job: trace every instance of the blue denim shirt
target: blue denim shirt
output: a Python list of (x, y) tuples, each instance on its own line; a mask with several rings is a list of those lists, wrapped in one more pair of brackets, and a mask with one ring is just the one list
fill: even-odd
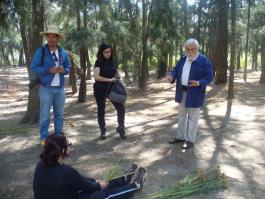
[[(200, 85), (201, 86), (195, 87), (190, 87), (188, 86), (187, 90), (185, 106), (191, 108), (197, 108), (202, 106), (204, 102), (205, 93), (206, 89), (206, 86), (212, 82), (213, 78), (213, 68), (210, 62), (206, 56), (200, 54), (197, 59), (192, 62), (190, 70), (189, 79), (190, 80), (194, 80), (199, 81)], [(182, 97), (182, 89), (181, 79), (183, 67), (186, 59), (186, 55), (180, 59), (175, 67), (171, 73), (172, 77), (176, 80), (176, 90), (175, 101), (181, 103)]]
[[(55, 63), (53, 59), (47, 44), (46, 45), (42, 47), (44, 48), (44, 53), (42, 53), (42, 52), (42, 48), (38, 48), (35, 53), (32, 59), (31, 68), (32, 71), (39, 77), (41, 81), (41, 85), (45, 87), (50, 87), (55, 74), (51, 73), (48, 72), (50, 68), (55, 66)], [(65, 73), (64, 74), (60, 73), (60, 87), (64, 87), (64, 75), (65, 75), (69, 74), (70, 66), (67, 52), (61, 48), (59, 46), (58, 50), (59, 56), (59, 66), (63, 66), (64, 68)], [(43, 54), (44, 57), (42, 58), (42, 54)], [(43, 58), (43, 63), (42, 65), (42, 60)]]

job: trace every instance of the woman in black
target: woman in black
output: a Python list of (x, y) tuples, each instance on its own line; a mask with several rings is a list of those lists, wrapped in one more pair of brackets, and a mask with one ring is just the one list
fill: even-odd
[(125, 175), (109, 181), (108, 182), (104, 181), (98, 182), (94, 179), (82, 176), (77, 170), (70, 166), (63, 163), (64, 159), (70, 154), (70, 145), (63, 133), (61, 134), (52, 134), (46, 139), (43, 151), (40, 156), (40, 160), (36, 167), (34, 175), (33, 186), (34, 198), (37, 199), (119, 199), (126, 199), (131, 197), (136, 191), (141, 189), (143, 185), (146, 171), (143, 167), (139, 168), (136, 177), (132, 180), (133, 175), (137, 167), (135, 164), (127, 171)]
[[(99, 48), (97, 55), (97, 59), (95, 63), (94, 74), (95, 83), (94, 84), (94, 94), (96, 101), (98, 109), (98, 122), (100, 129), (100, 139), (106, 139), (106, 134), (105, 113), (105, 108), (106, 96), (108, 92), (110, 83), (116, 81), (115, 75), (119, 80), (120, 76), (117, 64), (114, 60), (113, 55), (113, 51), (111, 45), (106, 44), (102, 43)], [(118, 115), (118, 126), (116, 129), (122, 139), (126, 139), (127, 137), (125, 130), (124, 122), (125, 118), (125, 108), (124, 104), (120, 103), (112, 102), (117, 111)]]

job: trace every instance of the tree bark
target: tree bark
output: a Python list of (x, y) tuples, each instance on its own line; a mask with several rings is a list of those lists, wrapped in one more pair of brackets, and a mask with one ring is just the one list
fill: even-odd
[(228, 95), (228, 99), (232, 99), (234, 96), (234, 71), (235, 67), (236, 49), (236, 0), (231, 0), (231, 51), (230, 68), (229, 80)]
[(147, 79), (146, 75), (146, 71), (148, 66), (147, 59), (147, 36), (146, 32), (147, 32), (146, 28), (147, 18), (147, 4), (146, 0), (142, 0), (142, 61), (139, 78), (139, 89), (143, 91), (147, 90), (146, 89), (146, 79)]
[[(44, 27), (44, 0), (32, 0), (32, 17), (33, 21), (32, 30), (32, 39), (31, 43), (32, 45), (31, 57), (32, 57), (37, 47), (41, 47), (43, 38), (40, 36), (40, 32), (43, 31)], [(20, 122), (23, 123), (29, 123), (31, 124), (38, 123), (39, 119), (39, 86), (35, 86), (34, 88), (29, 90), (28, 104), (26, 113)], [(28, 68), (29, 74), (29, 78), (32, 79), (34, 75), (32, 71), (30, 69), (29, 62), (27, 66)]]
[(19, 20), (20, 28), (20, 32), (22, 40), (22, 43), (25, 55), (26, 64), (28, 71), (28, 73), (30, 73), (29, 71), (31, 60), (30, 49), (28, 45), (30, 43), (28, 42), (29, 38), (27, 36), (26, 28), (24, 18), (21, 17), (20, 22)]
[(214, 58), (214, 64), (216, 69), (215, 84), (227, 83), (227, 53), (228, 33), (228, 24), (227, 15), (228, 15), (227, 8), (227, 0), (219, 0), (218, 2), (217, 0), (218, 8), (218, 26), (217, 39), (217, 43)]
[(245, 54), (245, 58), (244, 73), (244, 82), (248, 81), (247, 80), (247, 67), (248, 53), (249, 37), (250, 17), (250, 12), (251, 0), (248, 0), (248, 8), (247, 23), (247, 32), (246, 39)]
[(184, 31), (185, 40), (188, 39), (189, 35), (188, 20), (188, 5), (187, 0), (183, 0), (182, 5), (182, 10), (184, 11), (183, 14)]
[[(86, 67), (87, 67), (86, 70), (87, 71), (86, 74), (86, 78), (87, 80), (91, 80), (92, 79), (91, 72), (91, 65), (89, 57), (88, 48), (86, 43), (85, 47), (85, 51)], [(88, 6), (88, 0), (83, 0), (83, 15), (84, 27), (87, 32), (88, 30), (88, 26), (87, 28), (88, 20), (87, 8)]]
[(265, 37), (264, 35), (261, 43), (261, 73), (260, 80), (260, 84), (265, 84)]
[(18, 66), (23, 66), (24, 64), (24, 54), (23, 47), (21, 47), (19, 53), (19, 57)]
[[(81, 103), (86, 101), (86, 47), (83, 39), (81, 38), (79, 50), (80, 60), (81, 73), (80, 78), (80, 84), (79, 89), (78, 102), (80, 102)], [(78, 1), (76, 5), (77, 24), (77, 30), (80, 31), (81, 29), (81, 24), (80, 9), (80, 5), (81, 1)]]
[(76, 71), (77, 67), (74, 61), (73, 55), (69, 52), (68, 53), (70, 59), (71, 67), (69, 75), (69, 82), (72, 87), (72, 92), (74, 95), (77, 91), (77, 83), (76, 79), (77, 79), (76, 75)]
[(241, 51), (239, 46), (239, 42), (237, 42), (237, 59), (236, 64), (237, 62), (236, 69), (238, 71), (239, 71), (241, 67)]
[(200, 44), (201, 43), (202, 43), (200, 35), (201, 24), (202, 18), (201, 20), (202, 16), (202, 12), (203, 0), (199, 0), (198, 5), (197, 13), (198, 17), (197, 27), (196, 34), (196, 38)]

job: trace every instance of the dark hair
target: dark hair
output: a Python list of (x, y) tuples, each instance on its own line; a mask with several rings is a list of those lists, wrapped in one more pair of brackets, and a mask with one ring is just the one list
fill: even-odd
[(106, 61), (106, 60), (103, 55), (103, 51), (108, 48), (112, 49), (111, 50), (111, 55), (109, 59), (111, 61), (113, 61), (114, 52), (112, 46), (110, 44), (102, 43), (99, 47), (97, 54), (97, 59), (99, 60)]
[(49, 135), (45, 142), (44, 149), (42, 153), (40, 155), (40, 159), (44, 162), (45, 166), (48, 166), (53, 165), (57, 163), (60, 156), (62, 155), (63, 158), (67, 156), (67, 153), (66, 153), (68, 145), (67, 142), (67, 140), (64, 134), (63, 133), (59, 134), (52, 133), (54, 134)]

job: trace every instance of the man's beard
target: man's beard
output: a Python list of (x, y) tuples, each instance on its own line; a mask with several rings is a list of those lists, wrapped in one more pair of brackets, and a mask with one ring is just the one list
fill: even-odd
[(192, 61), (194, 59), (195, 55), (187, 55), (189, 61)]

